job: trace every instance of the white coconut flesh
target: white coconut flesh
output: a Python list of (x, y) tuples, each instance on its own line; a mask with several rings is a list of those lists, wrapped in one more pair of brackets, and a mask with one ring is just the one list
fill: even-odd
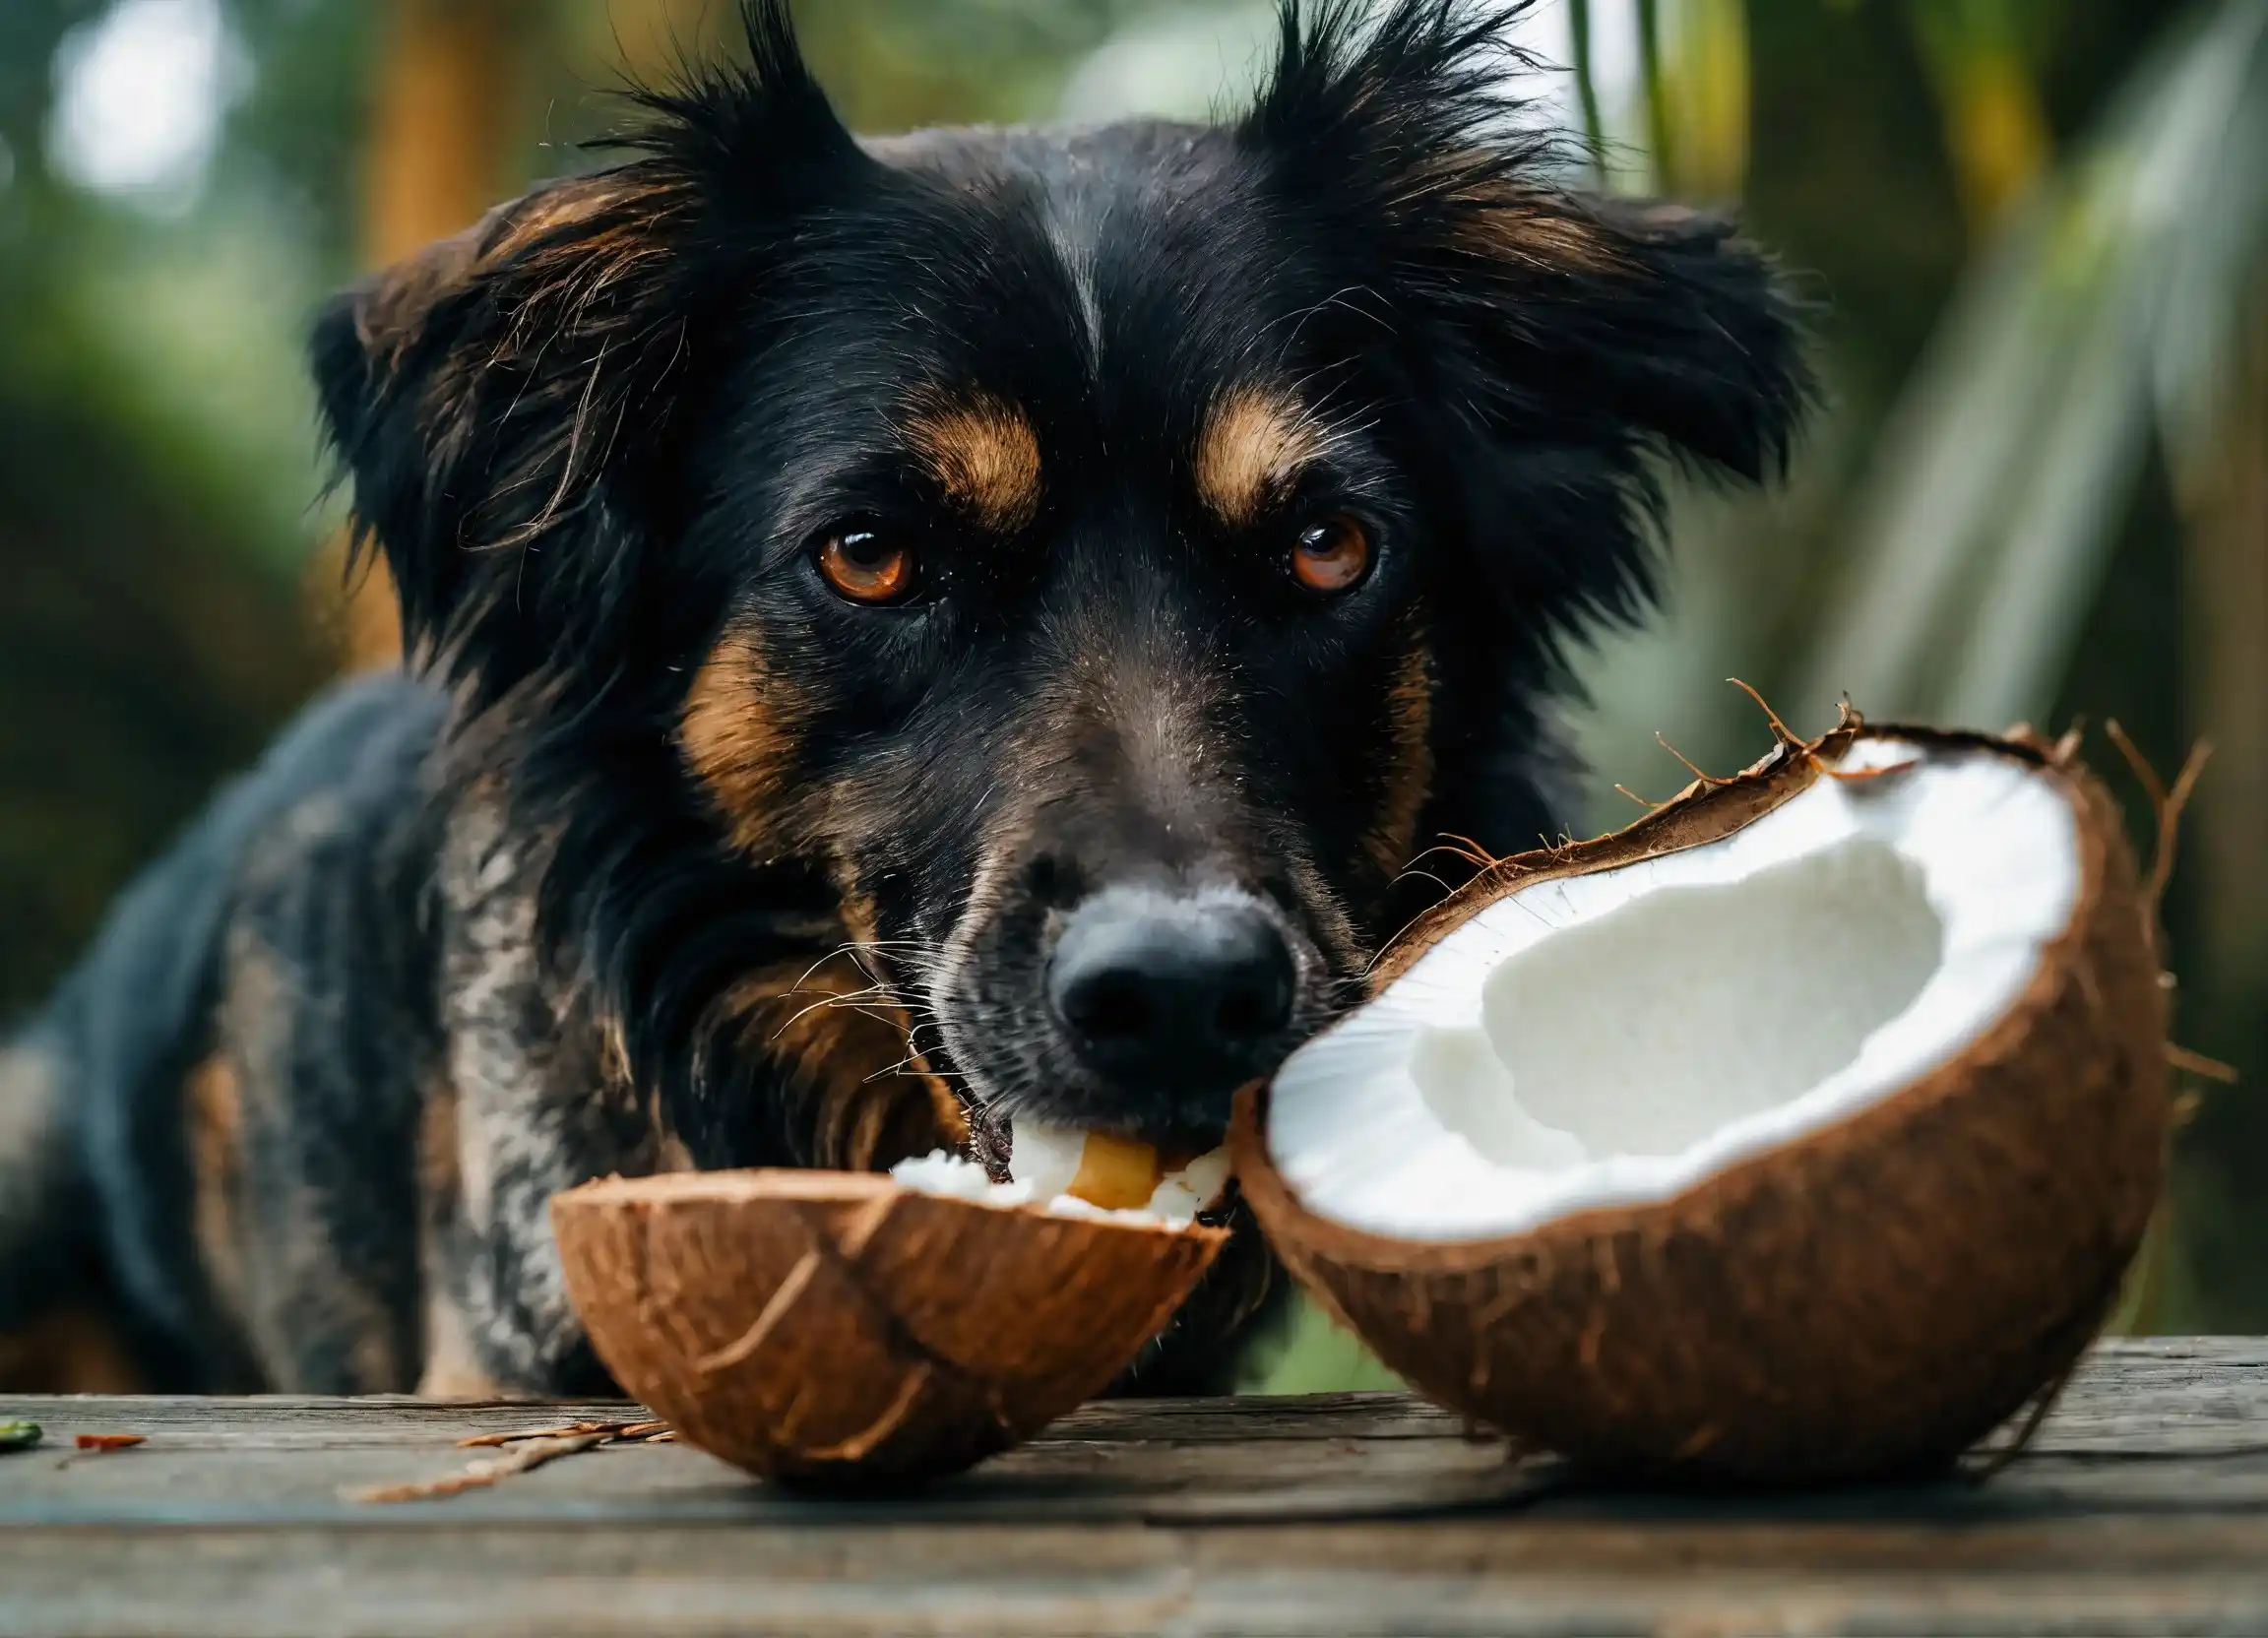
[(1662, 1201), (1741, 1161), (1847, 1119), (1953, 1059), (2017, 1000), (2073, 913), (2081, 873), (2072, 804), (2040, 771), (2012, 757), (1864, 738), (1839, 771), (1912, 766), (1862, 782), (1824, 779), (1721, 841), (1592, 874), (1539, 881), (1490, 904), (1442, 937), (1377, 998), (1293, 1053), (1273, 1082), (1267, 1141), (1274, 1166), (1307, 1210), (1353, 1228), (1407, 1240), (1464, 1240), (1517, 1234), (1575, 1212)]
[(923, 1192), (1003, 1207), (1037, 1205), (1051, 1215), (1176, 1228), (1186, 1227), (1223, 1195), (1230, 1166), (1225, 1149), (1212, 1150), (1175, 1168), (1159, 1171), (1148, 1199), (1142, 1206), (1102, 1207), (1070, 1192), (1087, 1162), (1089, 1132), (1020, 1119), (1014, 1122), (1008, 1166), (1011, 1181), (994, 1183), (981, 1166), (945, 1150), (898, 1163), (889, 1174), (902, 1185)]

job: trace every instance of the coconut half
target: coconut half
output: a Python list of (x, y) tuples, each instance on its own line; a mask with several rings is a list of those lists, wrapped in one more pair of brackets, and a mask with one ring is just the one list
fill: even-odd
[(2105, 1316), (2158, 1198), (2168, 1123), (2164, 992), (2133, 861), (2108, 794), (2070, 759), (2032, 741), (1862, 724), (1854, 717), (1816, 743), (1787, 741), (1738, 778), (1697, 786), (1623, 833), (1497, 864), (1420, 922), (1381, 963), (1376, 998), (1302, 1047), (1241, 1103), (1232, 1145), (1243, 1191), (1280, 1254), (1390, 1365), (1443, 1403), (1594, 1467), (1779, 1481), (1926, 1470), (1966, 1450), (2068, 1366)]
[(907, 1180), (871, 1173), (784, 1170), (690, 1172), (594, 1181), (553, 1197), (550, 1213), (571, 1297), (601, 1359), (619, 1382), (699, 1447), (766, 1478), (821, 1488), (892, 1488), (957, 1471), (1015, 1444), (1107, 1386), (1167, 1324), (1229, 1236), (1194, 1219), (1226, 1183), (1225, 1155), (1166, 1174), (1144, 1146), (1037, 1129), (1017, 1142), (1034, 1178), (995, 1185), (976, 1165), (941, 1154), (898, 1167)]

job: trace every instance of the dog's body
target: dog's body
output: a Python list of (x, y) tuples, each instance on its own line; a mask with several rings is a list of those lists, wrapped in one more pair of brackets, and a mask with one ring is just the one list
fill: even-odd
[[(1346, 3), (1288, 18), (1278, 70), (1255, 110), (1232, 128), (1139, 123), (1081, 133), (946, 132), (855, 145), (802, 71), (779, 4), (748, 6), (753, 64), (652, 101), (660, 120), (627, 165), (549, 185), (338, 303), (318, 325), (314, 367), (364, 529), (388, 559), (416, 664), (326, 699), (139, 884), (53, 1005), (0, 1057), (0, 1330), (98, 1297), (137, 1374), (162, 1388), (576, 1392), (605, 1385), (565, 1300), (543, 1211), (551, 1191), (602, 1172), (754, 1165), (876, 1166), (949, 1142), (1000, 1159), (1019, 1115), (1185, 1143), (1218, 1136), (1229, 1095), (1355, 994), (1369, 955), (1439, 886), (1402, 867), (1438, 833), (1514, 849), (1555, 832), (1563, 767), (1549, 727), (1557, 646), (1589, 616), (1641, 603), (1656, 450), (1758, 477), (1778, 459), (1802, 391), (1789, 316), (1761, 260), (1695, 217), (1585, 203), (1553, 188), (1538, 148), (1503, 128), (1493, 17), (1449, 0), (1399, 0), (1368, 28)], [(1201, 1381), (1265, 1281), (1248, 1248), (1141, 1367), (1157, 1387)]]

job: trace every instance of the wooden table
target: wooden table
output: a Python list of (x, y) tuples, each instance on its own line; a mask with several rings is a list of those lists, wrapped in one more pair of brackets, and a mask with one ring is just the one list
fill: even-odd
[[(450, 1499), (377, 1505), (343, 1492), (458, 1470), (464, 1435), (624, 1414), (620, 1409), (379, 1400), (0, 1399), (0, 1416), (42, 1421), (48, 1445), (0, 1459), (0, 1632), (63, 1634), (886, 1632), (1460, 1633), (2268, 1633), (2268, 1340), (2201, 1340), (2108, 1346), (2091, 1360), (2030, 1450), (1993, 1481), (1732, 1499), (1583, 1490), (1548, 1461), (1518, 1462), (1422, 1404), (1395, 1395), (1109, 1404), (1079, 1413), (1038, 1442), (915, 1499), (829, 1503), (779, 1494), (681, 1445), (607, 1445)], [(144, 1433), (140, 1448), (83, 1457), (68, 1448), (79, 1431)]]

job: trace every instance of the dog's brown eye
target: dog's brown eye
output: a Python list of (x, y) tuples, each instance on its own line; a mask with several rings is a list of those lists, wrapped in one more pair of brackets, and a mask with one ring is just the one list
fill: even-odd
[(818, 550), (816, 561), (821, 574), (832, 590), (850, 600), (876, 605), (901, 600), (913, 592), (915, 580), (915, 559), (910, 547), (872, 529), (851, 529), (827, 536)]
[(1348, 591), (1364, 579), (1373, 554), (1369, 533), (1360, 521), (1346, 513), (1335, 513), (1302, 529), (1293, 546), (1291, 565), (1292, 576), (1301, 586), (1316, 593), (1331, 594)]

